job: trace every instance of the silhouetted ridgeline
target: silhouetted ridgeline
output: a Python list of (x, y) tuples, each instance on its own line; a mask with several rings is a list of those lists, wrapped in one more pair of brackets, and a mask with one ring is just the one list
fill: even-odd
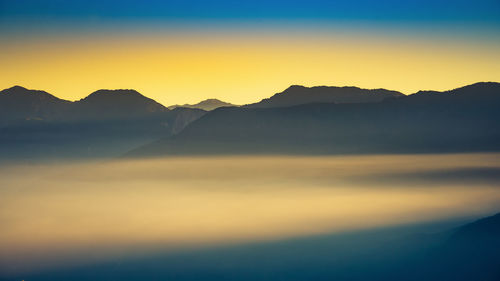
[(19, 86), (14, 86), (14, 87), (0, 91), (0, 126), (5, 126), (15, 122), (19, 122), (25, 120), (53, 120), (62, 119), (67, 111), (68, 112), (72, 102), (60, 99), (44, 91), (28, 90)]
[(241, 107), (222, 107), (207, 113), (201, 109), (178, 108), (171, 110), (133, 90), (100, 90), (79, 101), (73, 102), (59, 99), (45, 92), (30, 90), (17, 86), (0, 92), (0, 155), (2, 159), (25, 157), (49, 157), (116, 156), (138, 147), (127, 155), (140, 156), (158, 156), (172, 154), (229, 154), (268, 153), (291, 154), (380, 153), (418, 153), (482, 151), (498, 151), (500, 147), (499, 111), (500, 99), (500, 83), (488, 82), (475, 84), (446, 92), (422, 91), (407, 97), (398, 92), (381, 89), (367, 90), (354, 87), (312, 87), (292, 86), (283, 92), (261, 102)]
[(453, 231), (451, 236), (445, 240), (443, 244), (430, 251), (423, 261), (419, 275), (423, 279), (428, 279), (429, 275), (438, 280), (500, 280), (500, 213), (493, 216), (487, 217), (460, 227)]
[(290, 107), (270, 108), (220, 108), (208, 113), (185, 128), (180, 134), (160, 140), (131, 152), (130, 156), (152, 156), (168, 154), (266, 153), (332, 154), (337, 153), (424, 153), (480, 151), (498, 151), (500, 147), (500, 83), (476, 83), (475, 84), (445, 92), (435, 92), (427, 91), (396, 98), (387, 98), (380, 102), (340, 104), (328, 103), (308, 104)]
[(174, 105), (168, 107), (169, 109), (182, 108), (194, 108), (201, 109), (206, 111), (210, 111), (221, 107), (227, 107), (238, 106), (233, 104), (229, 103), (216, 99), (207, 99), (195, 104)]
[(379, 102), (390, 97), (401, 97), (405, 95), (396, 91), (394, 91), (383, 89), (363, 89), (356, 87), (329, 87), (325, 86), (311, 87), (307, 87), (296, 85), (288, 87), (285, 91), (276, 94), (269, 98), (263, 100), (257, 103), (246, 105), (247, 108), (262, 108), (285, 107), (311, 103), (362, 103)]
[(162, 137), (167, 137), (182, 130), (186, 125), (204, 114), (204, 110), (182, 108), (171, 110), (133, 90), (99, 90), (78, 101), (74, 102), (59, 99), (45, 92), (30, 90), (16, 86), (0, 92), (0, 158), (4, 160), (12, 158), (65, 157), (90, 157), (97, 156), (102, 157), (119, 155), (130, 149)]

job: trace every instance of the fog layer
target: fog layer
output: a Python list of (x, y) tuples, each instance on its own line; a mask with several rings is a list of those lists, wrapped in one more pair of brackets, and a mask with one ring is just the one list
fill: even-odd
[(174, 158), (125, 161), (20, 165), (5, 165), (0, 168), (0, 269), (5, 272), (46, 268), (57, 265), (86, 263), (121, 256), (134, 255), (156, 251), (174, 251), (211, 245), (232, 244), (347, 231), (465, 216), (479, 216), (497, 211), (500, 204), (500, 180), (497, 175), (500, 168), (500, 154), (463, 154), (458, 155), (341, 156), (329, 157), (222, 157)]

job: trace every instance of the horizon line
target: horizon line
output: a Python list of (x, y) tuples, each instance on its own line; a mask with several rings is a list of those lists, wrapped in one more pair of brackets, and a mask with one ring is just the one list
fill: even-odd
[[(235, 104), (219, 98), (214, 97), (210, 98), (205, 98), (196, 103), (182, 103), (173, 104), (166, 106), (165, 104), (158, 102), (158, 101), (143, 94), (138, 90), (130, 88), (122, 88), (108, 89), (104, 88), (98, 89), (83, 97), (79, 99), (72, 100), (61, 98), (45, 90), (37, 89), (32, 89), (19, 85), (16, 85), (0, 90), (0, 94), (7, 90), (15, 88), (21, 88), (25, 90), (32, 91), (39, 91), (44, 92), (58, 99), (69, 102), (77, 102), (82, 100), (99, 91), (134, 91), (138, 93), (144, 97), (152, 100), (165, 107), (166, 108), (174, 106), (180, 107), (183, 105), (193, 105), (204, 101), (213, 99), (218, 100), (224, 102), (230, 103), (236, 106), (242, 106), (251, 104), (253, 103), (239, 104)], [(386, 88), (364, 88), (356, 86), (330, 86), (326, 85), (306, 86), (298, 84), (292, 84), (284, 90), (280, 92), (277, 92), (268, 97), (269, 98), (277, 94), (282, 93), (291, 87), (298, 86), (306, 88), (328, 87), (331, 88), (356, 88), (366, 90), (385, 90), (398, 92), (406, 96), (408, 96), (422, 92), (426, 92), (430, 91), (443, 93), (470, 86), (478, 84), (487, 83), (495, 83), (499, 84), (500, 82), (492, 81), (480, 81), (442, 91), (434, 90), (430, 89), (422, 90), (422, 89), (410, 94), (405, 93), (401, 91), (393, 90)], [(256, 102), (258, 102), (268, 98), (264, 98)]]

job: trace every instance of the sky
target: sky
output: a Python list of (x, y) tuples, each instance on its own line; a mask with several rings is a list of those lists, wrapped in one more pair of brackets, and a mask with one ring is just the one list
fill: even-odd
[(351, 85), (366, 88), (388, 88), (408, 94), (427, 89), (446, 90), (481, 81), (499, 81), (500, 72), (500, 0), (456, 1), (433, 0), (409, 1), (384, 0), (298, 1), (291, 0), (245, 1), (216, 0), (210, 1), (134, 1), (130, 0), (72, 1), (0, 0), (0, 89), (20, 85), (28, 88), (45, 90), (61, 98), (78, 100), (98, 89), (133, 88), (165, 105), (192, 103), (208, 98), (216, 98), (239, 104), (255, 102), (285, 89), (292, 84), (344, 86)]

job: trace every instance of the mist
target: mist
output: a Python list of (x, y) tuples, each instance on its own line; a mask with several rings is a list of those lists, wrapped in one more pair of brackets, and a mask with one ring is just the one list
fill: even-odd
[(499, 186), (500, 154), (483, 154), (405, 155), (339, 156), (315, 157), (259, 156), (197, 157), (175, 157), (156, 159), (22, 164), (0, 165), (0, 271), (6, 274), (15, 274), (108, 261), (120, 258), (225, 246), (349, 232), (467, 217), (478, 217), (498, 212), (500, 204), (500, 190)]

